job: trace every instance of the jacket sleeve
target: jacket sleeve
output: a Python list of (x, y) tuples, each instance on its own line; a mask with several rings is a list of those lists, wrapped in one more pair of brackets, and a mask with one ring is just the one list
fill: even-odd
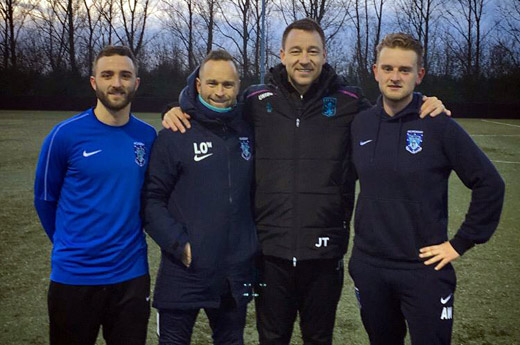
[(450, 242), (456, 251), (461, 255), (475, 244), (485, 243), (492, 235), (498, 226), (503, 204), (505, 189), (505, 184), (495, 167), (484, 153), (464, 130), (453, 119), (447, 119), (448, 121), (445, 132), (443, 147), (452, 165), (453, 169), (466, 187), (472, 190), (470, 205), (464, 221), (454, 237)]
[(175, 258), (180, 259), (186, 244), (189, 241), (185, 225), (174, 218), (168, 209), (168, 205), (170, 197), (179, 176), (180, 168), (179, 163), (172, 158), (173, 154), (173, 147), (169, 144), (173, 133), (168, 130), (160, 130), (160, 132), (152, 148), (149, 165), (142, 192), (143, 202), (143, 222), (145, 230), (162, 249), (168, 253), (172, 254)]
[(47, 235), (52, 243), (55, 230), (55, 224), (57, 205), (60, 196), (61, 190), (67, 169), (67, 163), (68, 159), (67, 146), (63, 137), (59, 131), (59, 127), (57, 127), (47, 136), (43, 143), (36, 169), (35, 175), (34, 194), (34, 205), (42, 225)]

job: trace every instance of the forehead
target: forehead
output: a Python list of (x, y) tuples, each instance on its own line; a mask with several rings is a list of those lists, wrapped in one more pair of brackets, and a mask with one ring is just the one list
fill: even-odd
[(232, 61), (220, 60), (209, 60), (204, 64), (199, 72), (199, 78), (207, 80), (238, 80), (238, 72), (235, 66)]
[(284, 49), (289, 49), (293, 47), (299, 47), (303, 48), (305, 47), (316, 46), (322, 48), (324, 47), (321, 37), (317, 31), (309, 31), (298, 29), (293, 29), (289, 31), (289, 32), (286, 38), (285, 45)]
[(98, 59), (96, 66), (96, 73), (104, 71), (129, 71), (135, 73), (135, 67), (132, 60), (128, 56), (115, 55), (110, 56), (104, 56)]
[(418, 58), (417, 53), (413, 50), (398, 48), (394, 48), (384, 47), (381, 51), (378, 57), (378, 64), (382, 65), (403, 66), (416, 66)]

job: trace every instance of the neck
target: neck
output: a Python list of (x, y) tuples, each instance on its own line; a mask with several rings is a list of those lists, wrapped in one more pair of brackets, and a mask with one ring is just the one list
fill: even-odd
[(387, 98), (383, 96), (383, 106), (386, 113), (390, 116), (394, 116), (405, 108), (410, 104), (413, 99), (413, 94), (411, 94), (404, 99), (403, 99), (395, 101)]
[(122, 109), (117, 111), (108, 109), (103, 105), (98, 98), (97, 104), (94, 110), (95, 115), (98, 120), (103, 123), (112, 126), (124, 126), (129, 120), (131, 103)]
[(307, 85), (303, 86), (298, 85), (293, 82), (289, 77), (288, 80), (289, 82), (297, 92), (302, 96), (309, 90), (312, 84)]

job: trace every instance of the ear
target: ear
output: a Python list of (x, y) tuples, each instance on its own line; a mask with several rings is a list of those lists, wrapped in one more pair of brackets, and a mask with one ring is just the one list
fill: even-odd
[(416, 81), (415, 85), (418, 85), (422, 82), (422, 78), (423, 79), (425, 75), (425, 71), (424, 67), (421, 67), (418, 72), (418, 77)]
[(280, 59), (282, 64), (285, 65), (285, 59), (286, 55), (284, 50), (282, 47), (280, 50)]
[(323, 52), (324, 63), (327, 62), (327, 51), (325, 48)]
[(201, 90), (201, 82), (199, 77), (197, 77), (196, 80), (196, 89), (199, 94), (200, 94)]
[(375, 80), (379, 82), (377, 67), (377, 64), (373, 64), (372, 67), (372, 72), (373, 70)]
[(140, 77), (136, 77), (135, 85), (135, 89), (136, 91), (139, 87), (140, 83)]
[(97, 86), (96, 83), (95, 78), (94, 76), (90, 76), (90, 80), (91, 88), (92, 86), (93, 90), (97, 90)]

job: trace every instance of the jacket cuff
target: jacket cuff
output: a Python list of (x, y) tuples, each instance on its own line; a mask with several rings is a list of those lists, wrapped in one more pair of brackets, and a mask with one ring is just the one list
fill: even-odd
[(189, 239), (185, 228), (184, 230), (181, 234), (173, 244), (170, 251), (174, 256), (176, 259), (181, 260), (182, 256), (186, 243), (189, 243)]
[(169, 103), (164, 107), (162, 112), (161, 115), (161, 120), (164, 119), (165, 114), (171, 109), (179, 106), (179, 102), (172, 102), (170, 103)]
[(449, 241), (452, 246), (456, 251), (458, 254), (462, 256), (466, 251), (472, 248), (475, 244), (473, 241), (464, 238), (458, 235), (455, 235), (455, 237)]

